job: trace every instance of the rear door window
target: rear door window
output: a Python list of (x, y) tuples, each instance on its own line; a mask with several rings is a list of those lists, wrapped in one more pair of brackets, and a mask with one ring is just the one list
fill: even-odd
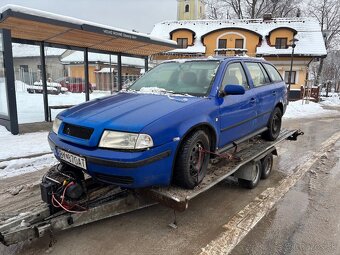
[(278, 82), (283, 81), (283, 80), (280, 74), (275, 67), (269, 64), (263, 63), (265, 64), (263, 64), (269, 75), (271, 79), (271, 81), (276, 82)]
[(251, 77), (253, 81), (254, 86), (257, 87), (262, 86), (266, 84), (268, 84), (268, 77), (265, 76), (267, 76), (263, 71), (265, 70), (262, 70), (260, 65), (259, 63), (251, 62), (246, 62), (245, 64), (247, 67), (249, 71)]

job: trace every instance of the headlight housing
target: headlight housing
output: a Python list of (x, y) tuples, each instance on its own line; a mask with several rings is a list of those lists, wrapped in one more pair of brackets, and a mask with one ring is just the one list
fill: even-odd
[(118, 149), (144, 149), (149, 148), (153, 146), (153, 141), (150, 135), (144, 134), (129, 133), (125, 132), (111, 131), (105, 130), (101, 138), (99, 145), (99, 147), (103, 148)]
[(56, 118), (55, 119), (53, 123), (52, 129), (54, 133), (58, 134), (59, 129), (62, 122), (60, 119)]

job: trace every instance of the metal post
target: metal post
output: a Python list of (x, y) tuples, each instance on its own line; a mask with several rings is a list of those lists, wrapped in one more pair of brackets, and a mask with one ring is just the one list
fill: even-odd
[(84, 76), (85, 84), (85, 97), (86, 101), (88, 101), (90, 100), (89, 89), (89, 71), (88, 66), (89, 68), (88, 63), (88, 48), (85, 48), (84, 53), (84, 72), (85, 78)]
[(299, 40), (294, 38), (291, 40), (289, 40), (293, 43), (291, 44), (292, 50), (291, 58), (290, 69), (288, 79), (288, 85), (287, 94), (288, 92), (287, 97), (288, 101), (287, 104), (289, 104), (290, 95), (291, 85), (291, 78), (293, 65), (294, 51), (294, 50), (296, 46), (295, 42), (296, 42)]
[(117, 57), (117, 65), (118, 81), (118, 90), (119, 92), (122, 88), (122, 67), (121, 54), (118, 54)]
[(40, 45), (40, 49), (41, 67), (41, 74), (43, 93), (44, 111), (45, 120), (46, 122), (49, 121), (48, 101), (47, 80), (46, 73), (45, 52), (44, 42), (41, 42)]
[(19, 132), (18, 120), (17, 109), (16, 99), (15, 84), (15, 79), (14, 74), (13, 63), (12, 46), (11, 31), (6, 29), (1, 29), (3, 47), (2, 52), (3, 50), (4, 64), (6, 69), (5, 73), (6, 87), (7, 98), (8, 116), (0, 116), (0, 125), (4, 125), (13, 135), (17, 135)]
[(144, 70), (145, 68), (145, 73), (148, 72), (148, 71), (149, 67), (148, 69), (149, 64), (149, 60), (148, 57), (145, 57), (145, 65)]
[(109, 74), (110, 90), (111, 94), (113, 93), (113, 89), (114, 87), (112, 81), (113, 81), (112, 76), (112, 64), (111, 53), (109, 56)]

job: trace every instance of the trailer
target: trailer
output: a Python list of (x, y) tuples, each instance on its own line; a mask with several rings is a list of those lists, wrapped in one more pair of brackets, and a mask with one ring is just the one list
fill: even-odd
[[(187, 209), (190, 201), (194, 198), (230, 176), (238, 178), (240, 185), (249, 188), (254, 188), (259, 181), (260, 177), (267, 178), (272, 170), (273, 162), (273, 155), (278, 155), (276, 148), (277, 145), (287, 140), (296, 140), (299, 135), (304, 134), (299, 130), (282, 130), (278, 138), (272, 142), (263, 140), (259, 136), (240, 143), (234, 142), (234, 157), (240, 160), (231, 160), (226, 157), (217, 156), (211, 160), (205, 178), (198, 186), (191, 190), (187, 190), (176, 186), (147, 188), (134, 190), (121, 188), (114, 185), (107, 185), (97, 182), (91, 178), (82, 179), (80, 184), (76, 184), (71, 180), (76, 177), (71, 173), (60, 170), (60, 165), (53, 166), (43, 178), (40, 185), (42, 199), (47, 204), (42, 208), (24, 213), (8, 220), (0, 226), (0, 242), (7, 246), (24, 241), (42, 237), (47, 235), (51, 236), (53, 233), (83, 225), (158, 204), (166, 206), (176, 211), (183, 211)], [(64, 200), (66, 196), (69, 200), (66, 207)], [(175, 218), (174, 223), (169, 224), (173, 227), (177, 227)], [(61, 192), (62, 194), (57, 200), (56, 195)], [(67, 187), (73, 188), (68, 191)]]

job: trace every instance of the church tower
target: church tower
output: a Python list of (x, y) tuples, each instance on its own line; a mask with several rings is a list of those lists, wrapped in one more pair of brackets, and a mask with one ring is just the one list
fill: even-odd
[(194, 20), (205, 19), (205, 6), (203, 0), (177, 0), (177, 9), (178, 7), (177, 14), (177, 19), (180, 20)]

